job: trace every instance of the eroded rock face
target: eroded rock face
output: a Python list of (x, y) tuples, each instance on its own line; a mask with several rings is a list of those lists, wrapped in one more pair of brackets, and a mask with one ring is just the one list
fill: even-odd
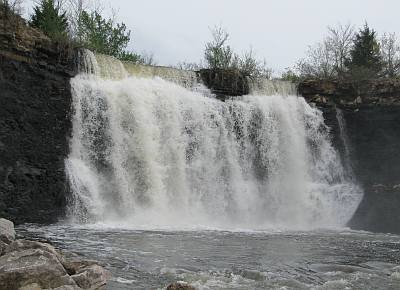
[[(0, 218), (0, 241), (6, 244), (8, 244), (14, 241), (15, 239), (15, 235), (14, 224), (10, 221), (3, 218)], [(0, 246), (0, 252), (1, 254), (2, 245), (1, 243)]]
[(350, 164), (357, 181), (361, 184), (365, 192), (364, 197), (355, 214), (348, 225), (355, 229), (367, 230), (375, 232), (385, 232), (400, 233), (400, 216), (398, 212), (400, 205), (400, 190), (396, 187), (400, 182), (400, 79), (385, 79), (381, 80), (370, 80), (360, 83), (314, 80), (305, 81), (299, 84), (298, 89), (308, 102), (313, 103), (323, 112), (325, 123), (330, 127), (332, 139), (336, 149), (343, 153), (345, 148), (338, 121), (338, 111), (342, 117), (345, 124), (348, 145), (348, 154), (342, 154), (343, 161)]
[(29, 27), (21, 18), (0, 13), (0, 215), (17, 223), (31, 222), (40, 223), (50, 223), (55, 221), (63, 215), (67, 197), (69, 192), (64, 167), (64, 162), (69, 150), (68, 138), (72, 127), (70, 115), (71, 105), (70, 79), (75, 73), (73, 69), (74, 53), (71, 49), (52, 42), (40, 31)]
[(237, 96), (245, 95), (249, 93), (249, 86), (248, 82), (246, 78), (242, 73), (237, 70), (233, 69), (213, 69), (203, 69), (198, 72), (205, 85), (215, 94), (217, 98), (224, 101), (226, 99), (230, 97)]

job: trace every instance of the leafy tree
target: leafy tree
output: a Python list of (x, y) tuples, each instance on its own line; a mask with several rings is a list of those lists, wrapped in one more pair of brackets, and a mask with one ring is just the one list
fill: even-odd
[(122, 51), (118, 57), (120, 59), (118, 60), (132, 62), (139, 64), (148, 65), (155, 65), (155, 62), (153, 58), (153, 55), (151, 54), (148, 55), (146, 54), (141, 55), (133, 52), (127, 51)]
[[(252, 48), (241, 56), (234, 52), (232, 48), (228, 44), (229, 35), (222, 27), (216, 27), (211, 30), (212, 36), (212, 40), (206, 44), (204, 55), (205, 65), (211, 69), (235, 69), (240, 71), (244, 75), (250, 77), (262, 77), (270, 79), (271, 78), (272, 70), (268, 68), (265, 61), (260, 61), (255, 58)], [(196, 66), (200, 67), (201, 65)]]
[(281, 80), (295, 82), (299, 82), (301, 79), (299, 75), (293, 70), (290, 68), (285, 68), (285, 70), (282, 74), (281, 76)]
[(376, 38), (376, 33), (372, 28), (371, 30), (366, 22), (363, 28), (355, 35), (354, 44), (352, 49), (350, 52), (350, 59), (346, 63), (347, 68), (349, 69), (350, 73), (354, 78), (361, 79), (367, 78), (376, 77), (382, 68), (382, 61), (380, 51), (380, 46)]
[(232, 67), (233, 56), (233, 52), (231, 48), (227, 43), (229, 38), (229, 34), (225, 30), (220, 27), (215, 27), (211, 32), (213, 37), (212, 41), (208, 42), (205, 49), (204, 56), (206, 64), (209, 68), (214, 69), (226, 69)]
[(130, 40), (130, 30), (127, 31), (125, 23), (118, 23), (115, 25), (113, 20), (104, 18), (96, 11), (89, 13), (85, 11), (82, 11), (79, 21), (79, 27), (78, 31), (79, 37), (82, 41), (84, 46), (89, 49), (96, 52), (113, 56), (119, 58), (128, 58), (133, 60), (136, 56), (131, 54), (130, 56), (125, 50)]
[(47, 35), (51, 38), (58, 41), (66, 39), (68, 34), (68, 23), (67, 18), (65, 12), (61, 11), (61, 2), (52, 0), (41, 0), (38, 5), (34, 8), (34, 12), (31, 16), (30, 22), (29, 22), (31, 26), (37, 28), (41, 30)]

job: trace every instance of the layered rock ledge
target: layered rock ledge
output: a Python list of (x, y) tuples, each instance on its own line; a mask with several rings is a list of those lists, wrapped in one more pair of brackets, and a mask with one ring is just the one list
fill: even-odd
[(7, 218), (18, 224), (26, 222), (41, 223), (52, 223), (64, 214), (65, 206), (69, 191), (65, 171), (64, 161), (68, 154), (69, 148), (69, 138), (72, 126), (71, 119), (71, 102), (70, 79), (74, 74), (75, 61), (74, 50), (65, 45), (53, 42), (40, 31), (29, 27), (21, 17), (15, 15), (0, 13), (0, 216)]
[(44, 289), (71, 290), (98, 290), (105, 289), (106, 283), (110, 277), (110, 273), (94, 261), (83, 260), (76, 258), (68, 258), (62, 253), (49, 244), (22, 239), (15, 239), (15, 232), (13, 223), (5, 219), (0, 218), (0, 289), (5, 290), (40, 290)]

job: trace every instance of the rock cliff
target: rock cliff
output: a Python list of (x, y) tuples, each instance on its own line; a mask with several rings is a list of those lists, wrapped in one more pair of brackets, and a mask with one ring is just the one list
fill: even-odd
[(48, 223), (56, 221), (64, 212), (68, 190), (64, 168), (64, 159), (68, 153), (68, 139), (71, 129), (71, 97), (69, 80), (74, 73), (73, 66), (73, 50), (51, 41), (39, 31), (28, 27), (22, 18), (12, 15), (0, 13), (0, 216), (11, 219), (17, 223), (28, 222)]
[(327, 124), (332, 129), (332, 137), (337, 148), (343, 153), (344, 149), (343, 138), (340, 134), (339, 113), (341, 114), (344, 122), (348, 141), (348, 157), (343, 154), (344, 161), (351, 165), (356, 178), (364, 188), (365, 196), (349, 225), (353, 228), (374, 231), (400, 233), (400, 216), (397, 211), (400, 205), (400, 79), (384, 79), (380, 80), (369, 80), (361, 82), (345, 82), (310, 80), (300, 83), (298, 87), (299, 93), (310, 103), (314, 104), (322, 110)]

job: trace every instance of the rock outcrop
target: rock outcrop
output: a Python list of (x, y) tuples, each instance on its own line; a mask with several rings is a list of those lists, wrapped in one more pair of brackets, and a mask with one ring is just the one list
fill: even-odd
[[(12, 226), (12, 231), (14, 231), (13, 224), (7, 220), (7, 227), (0, 227), (0, 238), (6, 237), (11, 238), (4, 242), (0, 256), (0, 289), (5, 290), (16, 290), (67, 289), (79, 290), (84, 289), (96, 290), (105, 288), (106, 282), (110, 275), (106, 270), (92, 261), (86, 261), (77, 259), (73, 260), (67, 258), (49, 244), (26, 240), (15, 240), (15, 237), (10, 237), (10, 223)], [(0, 218), (0, 225), (5, 224), (5, 220)]]
[(234, 69), (225, 70), (221, 69), (203, 69), (198, 72), (204, 84), (215, 94), (218, 99), (223, 100), (230, 97), (237, 96), (245, 95), (249, 93), (249, 86), (247, 78), (239, 71)]
[(315, 105), (322, 110), (326, 123), (331, 129), (332, 136), (335, 146), (339, 151), (345, 152), (340, 130), (339, 117), (343, 119), (345, 127), (348, 143), (348, 156), (343, 155), (345, 163), (350, 163), (355, 176), (364, 188), (365, 195), (357, 211), (349, 224), (352, 228), (373, 231), (400, 233), (400, 216), (397, 211), (400, 206), (400, 191), (397, 186), (400, 182), (400, 79), (384, 79), (380, 80), (369, 80), (359, 83), (332, 81), (310, 80), (300, 83), (298, 87), (299, 93), (310, 103)]
[(65, 46), (51, 41), (41, 32), (27, 26), (23, 19), (15, 15), (0, 13), (0, 215), (19, 223), (28, 222), (49, 223), (53, 222), (63, 215), (69, 190), (64, 167), (64, 160), (68, 153), (69, 147), (69, 137), (71, 129), (71, 96), (69, 79), (74, 75), (74, 51)]

